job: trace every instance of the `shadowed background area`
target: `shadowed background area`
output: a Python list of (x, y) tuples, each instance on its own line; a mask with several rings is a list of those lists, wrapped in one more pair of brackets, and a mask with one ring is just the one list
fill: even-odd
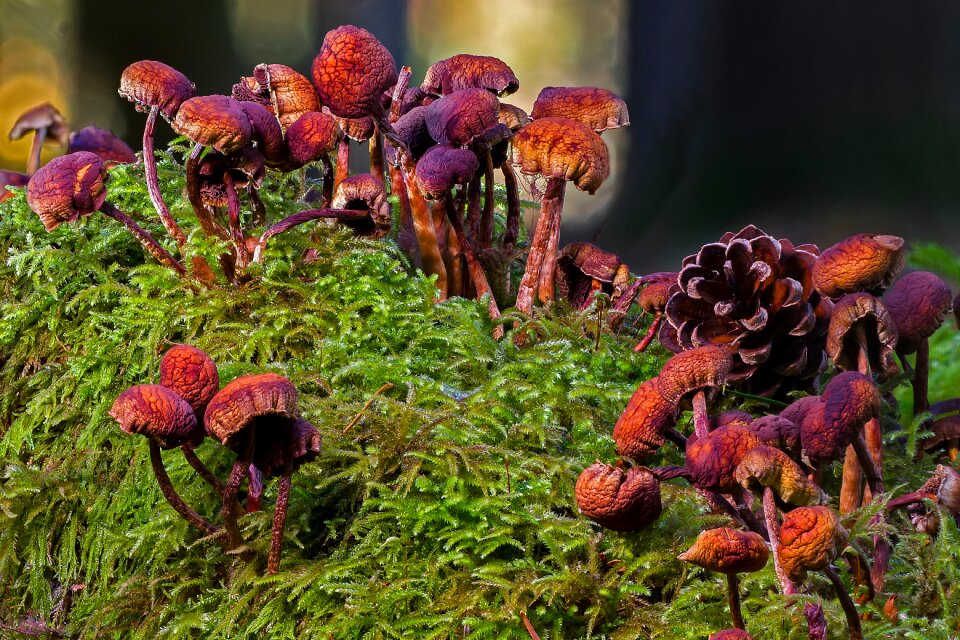
[[(470, 2), (360, 0), (346, 4), (310, 0), (107, 3), (85, 0), (0, 0), (0, 128), (5, 135), (20, 112), (47, 99), (58, 105), (75, 129), (92, 123), (110, 128), (138, 148), (144, 117), (115, 94), (122, 68), (139, 58), (161, 59), (189, 75), (201, 93), (225, 93), (258, 62), (282, 62), (306, 73), (326, 31), (347, 22), (368, 28), (390, 48), (399, 63), (413, 66), (415, 83), (432, 61), (460, 52), (496, 55), (511, 64), (521, 81), (521, 91), (506, 100), (529, 110), (541, 86), (594, 84), (622, 93), (630, 106), (632, 126), (603, 135), (612, 150), (613, 174), (595, 197), (571, 193), (564, 211), (563, 242), (587, 238), (621, 254), (636, 272), (675, 268), (680, 259), (704, 243), (752, 222), (776, 235), (827, 246), (853, 232), (896, 233), (911, 241), (930, 240), (959, 249), (960, 157), (960, 3), (926, 2), (881, 6), (865, 3), (811, 6), (803, 2), (660, 0), (637, 1), (497, 0)], [(22, 170), (30, 140), (13, 143), (0, 139), (0, 168)], [(169, 140), (169, 129), (158, 126), (158, 140)]]

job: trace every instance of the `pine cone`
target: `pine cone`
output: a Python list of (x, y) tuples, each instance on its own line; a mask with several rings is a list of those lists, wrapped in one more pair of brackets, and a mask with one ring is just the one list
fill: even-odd
[(819, 251), (815, 245), (794, 246), (788, 239), (777, 240), (752, 225), (735, 234), (728, 232), (718, 242), (705, 245), (698, 254), (686, 257), (666, 307), (667, 322), (661, 327), (660, 341), (675, 353), (706, 345), (729, 345), (736, 349), (734, 367), (727, 380), (745, 391), (760, 395), (784, 394), (793, 389), (808, 389), (827, 363), (824, 349), (826, 328), (829, 320), (830, 303), (816, 292), (812, 285), (812, 269)]

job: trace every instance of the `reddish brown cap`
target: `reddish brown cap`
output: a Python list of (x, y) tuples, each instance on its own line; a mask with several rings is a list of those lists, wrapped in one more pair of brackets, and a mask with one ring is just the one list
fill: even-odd
[(137, 385), (127, 389), (115, 400), (109, 413), (120, 425), (124, 432), (142, 434), (154, 441), (164, 450), (195, 442), (198, 438), (202, 438), (202, 431), (198, 426), (195, 414), (188, 403), (173, 391), (161, 385)]
[(616, 531), (637, 531), (653, 523), (659, 516), (662, 509), (658, 479), (650, 470), (643, 467), (634, 467), (625, 472), (617, 467), (597, 462), (581, 472), (575, 486), (577, 504), (584, 515), (606, 528)]
[(706, 437), (688, 440), (685, 456), (686, 461), (685, 465), (690, 470), (692, 483), (699, 488), (729, 492), (739, 486), (734, 475), (736, 469), (746, 452), (762, 443), (760, 439), (747, 428), (733, 425), (729, 425), (710, 432)]
[(922, 340), (931, 336), (942, 323), (946, 312), (950, 310), (952, 303), (952, 296), (948, 285), (938, 276), (930, 272), (916, 271), (899, 278), (883, 297), (883, 304), (893, 320), (898, 333), (897, 351), (902, 354), (915, 353)]
[(606, 130), (629, 125), (630, 121), (626, 103), (619, 96), (608, 90), (595, 87), (544, 87), (540, 92), (535, 102), (531, 116), (535, 119), (547, 117), (564, 117), (579, 121), (599, 133)]
[(472, 151), (441, 144), (430, 148), (421, 158), (417, 164), (415, 176), (418, 187), (427, 199), (441, 199), (457, 185), (466, 183), (470, 181), (479, 167), (478, 159)]
[(287, 157), (287, 149), (284, 139), (283, 132), (275, 116), (264, 106), (256, 102), (244, 101), (237, 103), (247, 116), (251, 126), (251, 139), (256, 142), (258, 151), (263, 155), (266, 161), (272, 165), (283, 163)]
[(882, 371), (885, 367), (885, 361), (896, 345), (898, 340), (897, 327), (881, 301), (873, 295), (866, 293), (847, 294), (834, 305), (829, 324), (826, 345), (826, 353), (840, 370), (857, 370), (860, 347), (857, 338), (858, 326), (862, 326), (865, 333), (868, 356), (872, 371)]
[(678, 556), (679, 560), (691, 563), (711, 571), (730, 575), (740, 573), (751, 573), (761, 570), (766, 564), (769, 557), (769, 552), (765, 541), (758, 533), (722, 527), (702, 531), (689, 549)]
[(394, 123), (394, 131), (405, 146), (408, 154), (413, 161), (416, 161), (431, 147), (437, 143), (430, 135), (426, 122), (426, 106), (419, 106), (409, 110)]
[(782, 567), (790, 579), (796, 582), (802, 582), (806, 577), (808, 571), (823, 569), (833, 560), (846, 545), (848, 532), (841, 525), (839, 515), (828, 506), (808, 506), (796, 508), (785, 515), (781, 528), (780, 560)]
[(427, 93), (437, 95), (448, 95), (458, 90), (477, 88), (486, 90), (500, 96), (514, 93), (519, 87), (519, 81), (511, 68), (497, 57), (465, 54), (458, 54), (451, 57), (434, 63), (427, 69), (421, 89)]
[(704, 389), (722, 386), (732, 366), (731, 352), (723, 347), (707, 345), (679, 353), (671, 357), (664, 365), (659, 376), (660, 393), (670, 402), (677, 404), (686, 396)]
[(39, 216), (47, 231), (51, 231), (64, 222), (71, 222), (82, 216), (88, 215), (100, 208), (107, 196), (106, 185), (108, 177), (103, 161), (96, 154), (89, 152), (77, 152), (55, 158), (38, 170), (28, 182), (27, 200), (32, 210)]
[(18, 117), (9, 133), (9, 140), (18, 140), (30, 132), (46, 128), (48, 138), (54, 140), (61, 145), (66, 143), (70, 130), (62, 115), (51, 103), (47, 102), (27, 110)]
[(793, 505), (802, 506), (827, 503), (828, 498), (816, 484), (809, 480), (801, 467), (781, 450), (761, 444), (749, 450), (744, 456), (735, 471), (735, 479), (741, 486), (758, 494), (762, 494), (765, 487), (769, 487), (782, 502)]
[(345, 118), (358, 118), (369, 115), (376, 115), (382, 111), (381, 95), (398, 81), (396, 65), (393, 57), (383, 44), (369, 32), (364, 29), (347, 24), (329, 32), (325, 36), (320, 52), (313, 61), (312, 76), (321, 104), (327, 106), (334, 115)]
[(814, 409), (814, 405), (821, 402), (820, 396), (804, 396), (794, 401), (782, 410), (778, 416), (799, 425), (807, 413)]
[(753, 416), (746, 412), (741, 410), (729, 410), (710, 417), (709, 424), (709, 430), (714, 430), (722, 426), (733, 425), (745, 427), (750, 427), (754, 420)]
[(359, 142), (364, 142), (369, 140), (375, 133), (375, 124), (373, 118), (368, 116), (357, 118), (336, 118), (337, 123), (345, 135), (352, 140)]
[(114, 135), (112, 131), (93, 126), (89, 126), (69, 134), (67, 153), (73, 153), (79, 151), (88, 151), (96, 154), (102, 159), (107, 167), (119, 164), (136, 162), (136, 156), (132, 149), (122, 140)]
[(12, 197), (14, 193), (6, 189), (7, 186), (20, 187), (26, 187), (31, 177), (22, 173), (10, 171), (0, 170), (0, 203)]
[(183, 102), (171, 126), (177, 132), (204, 146), (209, 146), (225, 154), (229, 154), (240, 149), (249, 143), (253, 132), (250, 120), (238, 101), (228, 96), (216, 95), (194, 97)]
[(780, 415), (767, 415), (750, 422), (748, 426), (761, 440), (766, 445), (780, 449), (793, 458), (800, 459), (802, 447), (800, 429), (798, 424)]
[(858, 429), (871, 419), (879, 416), (882, 402), (879, 391), (871, 378), (855, 371), (847, 371), (835, 375), (824, 388), (821, 396), (826, 406), (825, 419), (840, 422), (854, 430)]
[(184, 74), (161, 62), (150, 60), (142, 60), (129, 65), (122, 73), (118, 92), (120, 96), (136, 103), (137, 111), (147, 111), (154, 106), (159, 107), (159, 111), (168, 121), (174, 118), (183, 102), (195, 96), (195, 85)]
[(676, 286), (675, 278), (674, 281), (663, 281), (647, 284), (641, 292), (638, 298), (638, 304), (643, 311), (651, 314), (664, 311), (668, 300), (672, 292), (671, 289)]
[(331, 206), (336, 209), (368, 210), (370, 215), (369, 219), (361, 221), (342, 221), (343, 224), (351, 228), (358, 235), (375, 238), (381, 238), (389, 232), (391, 225), (391, 216), (384, 185), (379, 179), (368, 173), (351, 176), (345, 179), (338, 185), (334, 194)]
[(629, 284), (630, 277), (629, 270), (616, 255), (601, 249), (595, 245), (585, 242), (577, 242), (566, 245), (560, 252), (557, 259), (556, 283), (558, 294), (569, 301), (575, 309), (585, 309), (591, 304), (594, 290), (598, 290), (610, 295), (613, 301), (617, 300)]
[(314, 426), (305, 420), (298, 418), (289, 423), (284, 422), (282, 428), (255, 446), (253, 461), (254, 466), (259, 469), (268, 477), (275, 477), (283, 474), (288, 460), (291, 465), (291, 471), (295, 471), (302, 465), (315, 459), (320, 454), (322, 447), (322, 438)]
[(338, 136), (336, 120), (332, 115), (314, 111), (305, 113), (287, 127), (286, 138), (289, 155), (289, 161), (296, 168), (320, 159), (323, 155), (331, 153), (336, 147)]
[(206, 154), (200, 162), (197, 170), (200, 195), (204, 204), (208, 206), (226, 206), (228, 202), (224, 173), (229, 172), (236, 188), (251, 184), (258, 189), (265, 176), (264, 158), (254, 147), (246, 146), (237, 152), (226, 155), (213, 151)]
[(628, 457), (636, 461), (640, 461), (658, 451), (665, 441), (664, 431), (674, 426), (677, 409), (676, 405), (665, 399), (660, 392), (658, 379), (655, 377), (639, 385), (616, 424), (613, 433), (618, 455)]
[(929, 429), (933, 434), (917, 441), (917, 458), (922, 457), (922, 452), (932, 452), (939, 448), (944, 447), (952, 440), (960, 438), (960, 415), (955, 414), (946, 416), (940, 417), (931, 424)]
[(201, 420), (208, 403), (219, 389), (219, 378), (216, 364), (204, 351), (191, 345), (179, 344), (168, 350), (161, 360), (159, 370), (160, 376), (159, 385), (169, 388), (186, 401)]
[(500, 123), (509, 127), (514, 133), (531, 122), (530, 116), (521, 108), (511, 104), (500, 102), (498, 109), (498, 119)]
[(527, 174), (540, 174), (547, 178), (572, 180), (579, 190), (592, 194), (598, 189), (609, 174), (609, 153), (605, 144), (598, 134), (582, 123), (564, 118), (543, 118), (532, 122), (518, 131), (513, 138), (513, 163), (520, 165), (520, 172)]
[(904, 260), (904, 241), (901, 237), (886, 235), (860, 234), (848, 238), (825, 250), (818, 258), (813, 268), (813, 282), (817, 291), (828, 297), (837, 298), (847, 293), (864, 291), (878, 294), (890, 284), (903, 268)]
[(237, 99), (259, 102), (268, 108), (275, 115), (284, 131), (306, 113), (321, 111), (319, 99), (313, 86), (308, 79), (290, 67), (280, 64), (260, 64), (255, 67), (253, 77), (243, 77), (240, 83), (234, 85), (233, 97)]
[(498, 118), (498, 101), (494, 95), (484, 89), (462, 89), (444, 97), (428, 105), (424, 114), (425, 122), (431, 137), (439, 143), (457, 146), (469, 146), (476, 139), (481, 137), (488, 131), (500, 124)]
[(720, 631), (710, 635), (708, 640), (754, 640), (753, 636), (747, 632), (740, 629), (732, 628)]
[(236, 378), (219, 391), (209, 402), (204, 415), (204, 425), (208, 434), (232, 450), (239, 442), (245, 429), (257, 429), (255, 441), (266, 441), (259, 436), (268, 436), (271, 428), (287, 424), (291, 425), (299, 416), (297, 391), (293, 384), (285, 377), (272, 373), (264, 373)]

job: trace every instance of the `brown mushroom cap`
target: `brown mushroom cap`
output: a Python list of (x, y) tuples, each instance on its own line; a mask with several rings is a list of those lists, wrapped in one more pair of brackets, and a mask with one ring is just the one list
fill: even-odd
[(665, 363), (659, 376), (660, 392), (669, 401), (677, 405), (685, 397), (700, 390), (723, 385), (732, 366), (732, 359), (730, 351), (723, 347), (708, 345), (675, 354)]
[(169, 388), (186, 401), (201, 419), (207, 405), (219, 389), (219, 378), (216, 364), (204, 351), (191, 345), (179, 344), (169, 349), (161, 360), (159, 370), (160, 376), (159, 385)]
[(431, 137), (439, 143), (457, 146), (469, 146), (478, 138), (499, 125), (498, 114), (498, 101), (493, 94), (483, 89), (462, 89), (433, 102), (425, 108), (424, 116), (426, 125)]
[(819, 257), (813, 267), (813, 283), (817, 291), (830, 298), (837, 298), (845, 294), (862, 291), (878, 294), (890, 284), (903, 268), (904, 260), (904, 241), (900, 237), (887, 235), (859, 234), (850, 237), (826, 249)]
[(171, 125), (176, 132), (189, 138), (197, 143), (211, 147), (225, 154), (229, 154), (242, 148), (250, 142), (253, 131), (249, 118), (238, 101), (228, 96), (217, 95), (196, 96), (183, 102)]
[(510, 67), (497, 57), (466, 54), (458, 54), (451, 57), (434, 63), (427, 69), (421, 88), (424, 92), (436, 95), (447, 95), (462, 89), (480, 88), (501, 96), (514, 93), (519, 87), (519, 81)]
[(685, 465), (690, 471), (692, 484), (702, 489), (726, 492), (730, 492), (739, 486), (735, 477), (735, 471), (742, 459), (750, 449), (762, 444), (758, 436), (747, 428), (728, 424), (711, 432), (706, 437), (688, 440), (685, 455)]
[(533, 119), (548, 117), (564, 117), (579, 121), (599, 133), (606, 130), (629, 125), (630, 121), (626, 103), (619, 96), (608, 90), (595, 87), (544, 87), (540, 92), (535, 102), (531, 115)]
[(47, 102), (27, 110), (17, 118), (8, 136), (10, 140), (19, 140), (30, 132), (40, 129), (47, 129), (47, 137), (62, 145), (66, 143), (70, 130), (62, 115), (51, 103)]
[(129, 388), (119, 395), (108, 412), (119, 424), (124, 432), (142, 434), (154, 441), (163, 449), (174, 448), (190, 442), (194, 442), (204, 434), (198, 426), (194, 412), (186, 401), (169, 388), (159, 385), (138, 385)]
[(27, 200), (30, 207), (39, 216), (47, 231), (52, 231), (62, 223), (75, 221), (78, 217), (88, 215), (97, 210), (103, 205), (107, 195), (106, 184), (108, 177), (104, 163), (96, 154), (89, 152), (77, 152), (55, 158), (38, 170), (28, 182)]
[(364, 142), (369, 140), (375, 134), (375, 124), (373, 118), (368, 116), (357, 118), (336, 118), (337, 123), (345, 135), (352, 140), (359, 142)]
[(531, 122), (530, 116), (521, 108), (511, 104), (500, 102), (498, 110), (498, 119), (500, 123), (505, 125), (510, 128), (514, 133)]
[(828, 506), (806, 506), (792, 510), (785, 515), (781, 528), (779, 557), (782, 567), (790, 579), (796, 582), (802, 582), (806, 577), (808, 571), (824, 569), (834, 559), (845, 546), (848, 534), (841, 524), (838, 514)]
[(316, 111), (303, 113), (296, 121), (289, 125), (286, 131), (286, 138), (290, 162), (298, 167), (320, 159), (323, 155), (331, 153), (336, 147), (338, 136), (337, 125), (334, 116)]
[(513, 163), (519, 165), (521, 173), (542, 175), (547, 178), (572, 180), (579, 190), (592, 194), (598, 189), (609, 174), (609, 151), (600, 136), (587, 126), (574, 120), (552, 117), (535, 120), (518, 131), (513, 138)]
[(940, 417), (932, 423), (929, 429), (933, 434), (917, 441), (916, 445), (918, 457), (922, 457), (922, 452), (931, 452), (940, 447), (944, 446), (950, 441), (960, 437), (960, 414), (956, 414)]
[(160, 112), (168, 121), (174, 118), (183, 102), (195, 96), (195, 85), (183, 74), (170, 66), (158, 61), (142, 60), (127, 66), (122, 73), (118, 92), (120, 96), (136, 103), (137, 111), (148, 111), (152, 106), (157, 106)]
[(869, 420), (879, 416), (882, 402), (879, 391), (871, 378), (855, 371), (847, 371), (835, 375), (824, 388), (821, 396), (826, 406), (825, 419), (846, 424), (855, 431)]
[(338, 185), (333, 197), (331, 206), (336, 209), (368, 210), (370, 215), (368, 220), (358, 221), (352, 220), (341, 222), (349, 227), (358, 235), (376, 238), (384, 237), (389, 231), (391, 226), (390, 208), (387, 203), (384, 185), (379, 179), (368, 173), (352, 175), (345, 179)]
[(88, 151), (94, 153), (100, 157), (108, 167), (118, 164), (136, 162), (136, 156), (131, 147), (115, 135), (112, 131), (94, 126), (89, 126), (69, 134), (67, 153), (73, 153), (79, 151)]
[(856, 335), (857, 325), (863, 323), (868, 350), (868, 356), (872, 370), (881, 372), (885, 367), (885, 362), (888, 355), (896, 347), (898, 339), (897, 327), (881, 301), (873, 295), (866, 293), (854, 293), (843, 296), (833, 307), (827, 336), (826, 347), (827, 354), (840, 370), (857, 370), (859, 347)]
[(330, 31), (326, 34), (320, 51), (313, 62), (312, 69), (313, 82), (321, 104), (327, 106), (334, 115), (344, 118), (358, 118), (369, 115), (375, 115), (382, 110), (381, 95), (398, 81), (395, 59), (382, 43), (367, 30), (351, 25), (346, 25)]
[(417, 164), (415, 176), (417, 184), (424, 196), (429, 199), (441, 199), (457, 185), (469, 182), (479, 168), (479, 163), (475, 154), (469, 150), (442, 144), (430, 148), (421, 158)]
[(753, 416), (745, 411), (737, 410), (729, 410), (710, 417), (709, 424), (709, 430), (711, 431), (723, 426), (732, 425), (746, 427), (750, 427), (754, 421)]
[(672, 282), (668, 281), (654, 282), (646, 285), (641, 292), (638, 298), (638, 304), (643, 311), (647, 313), (655, 313), (664, 311), (672, 288), (676, 285), (675, 280)]
[(827, 497), (819, 487), (807, 478), (802, 468), (781, 450), (765, 445), (760, 445), (749, 450), (740, 462), (735, 471), (735, 479), (741, 486), (761, 495), (765, 487), (769, 487), (782, 502), (798, 506), (821, 504), (827, 502)]
[(616, 424), (613, 433), (618, 455), (628, 457), (638, 462), (657, 452), (665, 441), (665, 431), (674, 426), (677, 409), (676, 405), (664, 398), (659, 389), (658, 379), (655, 377), (639, 385)]
[(416, 161), (431, 147), (435, 145), (436, 141), (430, 135), (426, 122), (426, 106), (419, 106), (409, 110), (394, 123), (394, 129), (398, 137), (404, 144), (411, 160)]
[(556, 285), (559, 296), (566, 299), (577, 309), (585, 309), (592, 302), (592, 293), (595, 286), (600, 285), (599, 289), (615, 298), (619, 297), (629, 280), (629, 271), (616, 255), (587, 242), (576, 242), (567, 245), (559, 252), (557, 261)]
[(268, 107), (278, 120), (281, 127), (285, 130), (306, 113), (321, 111), (320, 103), (315, 89), (308, 79), (290, 67), (280, 64), (258, 64), (255, 68), (253, 77), (242, 78), (240, 83), (234, 86), (233, 97), (239, 100), (250, 100), (258, 102)]
[(247, 116), (251, 126), (251, 139), (257, 143), (257, 148), (267, 161), (274, 165), (284, 162), (287, 157), (287, 149), (284, 139), (284, 135), (277, 119), (265, 106), (256, 102), (243, 101), (237, 103)]
[(634, 467), (625, 472), (620, 468), (598, 462), (585, 469), (579, 476), (575, 486), (577, 504), (583, 514), (606, 528), (616, 531), (636, 531), (653, 523), (659, 516), (662, 509), (658, 479), (650, 470), (643, 467)]
[(748, 426), (761, 440), (764, 444), (781, 450), (791, 457), (797, 459), (801, 456), (802, 444), (799, 424), (779, 415), (768, 415), (751, 421)]
[(229, 383), (210, 400), (204, 415), (204, 425), (208, 434), (228, 448), (234, 448), (240, 440), (241, 434), (247, 429), (257, 429), (256, 440), (261, 440), (260, 436), (269, 436), (269, 431), (278, 420), (287, 420), (290, 424), (299, 417), (298, 396), (295, 386), (286, 378), (272, 372), (238, 377)]
[(722, 527), (702, 531), (689, 549), (678, 556), (678, 559), (704, 568), (708, 570), (729, 575), (740, 573), (751, 573), (761, 570), (766, 564), (769, 557), (769, 551), (763, 538), (757, 533)]
[(720, 631), (710, 635), (708, 640), (754, 640), (753, 636), (747, 632), (740, 629), (732, 628)]
[(942, 323), (946, 312), (950, 310), (952, 303), (952, 296), (948, 285), (938, 276), (930, 272), (916, 271), (899, 278), (883, 297), (883, 304), (895, 324), (898, 334), (897, 351), (905, 355), (915, 353), (922, 340), (931, 336)]

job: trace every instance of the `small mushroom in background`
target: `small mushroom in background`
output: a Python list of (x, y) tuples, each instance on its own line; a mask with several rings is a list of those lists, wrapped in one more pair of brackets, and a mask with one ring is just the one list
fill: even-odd
[(673, 289), (676, 285), (678, 273), (674, 272), (662, 272), (641, 277), (645, 285), (639, 296), (637, 302), (642, 311), (654, 316), (647, 334), (634, 348), (634, 352), (643, 352), (649, 345), (659, 330), (663, 319), (666, 305)]
[(755, 533), (727, 528), (718, 528), (703, 531), (698, 537), (692, 547), (678, 557), (679, 560), (691, 563), (711, 571), (722, 573), (727, 576), (728, 594), (728, 603), (734, 627), (743, 630), (745, 626), (741, 611), (738, 573), (751, 573), (761, 570), (766, 564), (769, 554), (765, 541), (761, 536)]
[(0, 170), (0, 203), (12, 197), (14, 193), (5, 188), (8, 186), (19, 187), (26, 187), (31, 177), (22, 173), (10, 171)]
[(587, 517), (608, 529), (615, 531), (637, 531), (655, 522), (662, 510), (658, 477), (649, 469), (638, 466), (625, 470), (598, 461), (580, 473), (575, 486), (576, 501), (582, 513)]
[(859, 234), (850, 237), (824, 250), (814, 265), (812, 274), (814, 287), (823, 295), (835, 299), (849, 293), (864, 292), (879, 295), (899, 274), (905, 264), (904, 239), (890, 235)]
[(20, 139), (32, 131), (34, 136), (26, 167), (27, 176), (32, 176), (40, 167), (41, 150), (44, 142), (53, 142), (61, 146), (66, 144), (70, 130), (62, 115), (53, 105), (48, 102), (29, 109), (18, 117), (8, 135), (9, 139), (13, 141)]
[(911, 522), (919, 533), (937, 534), (940, 524), (940, 514), (936, 510), (929, 511), (922, 500), (930, 500), (939, 504), (960, 526), (960, 472), (949, 466), (938, 464), (933, 475), (915, 491), (889, 501), (886, 507), (889, 512), (905, 506)]
[(629, 284), (630, 274), (627, 265), (623, 264), (617, 256), (587, 242), (577, 242), (566, 245), (560, 252), (557, 261), (556, 287), (560, 297), (568, 300), (575, 309), (582, 310), (590, 306), (593, 300), (594, 293), (601, 292), (610, 296), (611, 303), (615, 303), (624, 293)]
[(89, 126), (70, 133), (67, 150), (67, 154), (79, 151), (87, 151), (96, 153), (104, 162), (108, 169), (117, 164), (128, 164), (136, 162), (136, 156), (132, 149), (122, 140), (115, 135), (112, 131), (94, 126)]
[(960, 453), (960, 449), (955, 444), (960, 436), (960, 415), (955, 414), (936, 418), (929, 427), (933, 434), (919, 440), (916, 445), (917, 452), (915, 460), (919, 460), (926, 453), (933, 453), (941, 450), (946, 452), (951, 464), (955, 461)]

